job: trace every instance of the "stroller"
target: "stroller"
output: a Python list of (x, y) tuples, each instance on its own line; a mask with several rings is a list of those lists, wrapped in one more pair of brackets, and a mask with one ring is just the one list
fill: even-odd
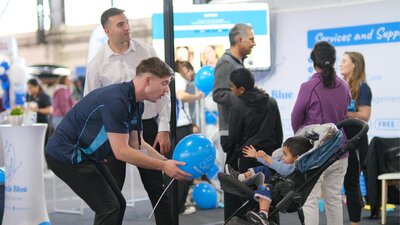
[[(295, 164), (296, 168), (294, 172), (287, 177), (283, 177), (278, 174), (272, 175), (268, 182), (273, 185), (272, 194), (272, 200), (269, 212), (269, 223), (272, 225), (279, 225), (279, 212), (285, 213), (288, 212), (297, 212), (302, 225), (304, 225), (304, 214), (302, 208), (308, 196), (317, 182), (321, 174), (331, 165), (339, 159), (348, 151), (354, 150), (360, 138), (368, 132), (368, 124), (362, 120), (356, 119), (346, 119), (335, 125), (331, 123), (319, 125), (309, 125), (300, 130), (296, 135), (301, 135), (314, 140), (314, 147), (299, 157)], [(232, 216), (225, 221), (226, 225), (244, 225), (252, 223), (246, 221), (244, 215), (248, 210), (258, 211), (258, 203), (254, 198), (254, 192), (255, 190), (231, 176), (224, 173), (217, 174), (221, 184), (221, 189), (242, 198), (244, 203)], [(348, 127), (356, 128), (358, 132), (354, 137), (347, 137), (347, 141), (344, 142), (344, 135), (342, 131), (346, 131)], [(279, 149), (273, 152), (272, 157), (279, 157), (283, 150)]]

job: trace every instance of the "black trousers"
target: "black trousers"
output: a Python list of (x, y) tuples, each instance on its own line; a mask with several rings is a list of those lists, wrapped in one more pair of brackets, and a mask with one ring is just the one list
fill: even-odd
[[(185, 209), (185, 205), (188, 194), (190, 187), (192, 184), (192, 180), (188, 180), (190, 181), (175, 181), (177, 182), (178, 200), (178, 211), (179, 213), (183, 213)], [(187, 125), (185, 126), (177, 127), (176, 130), (177, 145), (185, 136), (192, 134), (192, 125)], [(167, 176), (164, 177), (165, 181), (166, 186), (171, 180), (171, 178)], [(173, 190), (170, 188), (168, 191), (168, 193), (171, 200), (173, 195)], [(172, 157), (173, 151), (171, 151), (165, 156), (169, 159), (173, 158)], [(171, 205), (171, 209), (173, 207), (172, 203)]]
[(262, 166), (262, 164), (255, 159), (253, 158), (247, 158), (241, 155), (240, 154), (238, 161), (238, 170), (240, 173), (244, 173), (244, 172), (248, 171), (249, 168), (257, 167), (258, 166)]
[[(347, 208), (350, 222), (359, 222), (361, 218), (361, 213), (364, 206), (364, 202), (361, 194), (360, 185), (360, 172), (361, 170), (365, 171), (365, 160), (368, 150), (368, 139), (365, 134), (360, 140), (357, 146), (358, 150), (358, 156), (356, 150), (353, 151), (349, 151), (348, 166), (346, 174), (344, 180), (344, 186), (346, 194), (347, 204)], [(349, 129), (350, 130), (346, 130), (346, 135), (350, 138), (354, 136), (353, 131)]]
[[(224, 219), (225, 221), (230, 218), (233, 213), (239, 208), (240, 208), (243, 203), (239, 196), (225, 192), (224, 193)], [(221, 136), (220, 139), (221, 146), (223, 149), (223, 151), (227, 153), (226, 164), (230, 164), (233, 169), (238, 170), (238, 154), (235, 152), (230, 152), (228, 140), (228, 136)]]
[[(138, 169), (142, 182), (151, 202), (152, 206), (154, 207), (165, 188), (162, 171), (156, 170), (146, 169), (138, 167)], [(173, 223), (172, 218), (172, 214), (169, 203), (169, 199), (167, 195), (164, 195), (156, 209), (154, 213), (156, 222), (157, 225), (169, 225)], [(108, 160), (109, 167), (111, 172), (116, 180), (121, 191), (125, 180), (126, 172), (126, 163), (115, 159), (115, 157), (110, 157)], [(158, 125), (155, 119), (151, 119), (147, 120), (143, 120), (143, 137), (146, 142), (151, 145), (153, 144), (155, 139), (158, 132)]]
[(95, 213), (94, 225), (122, 225), (123, 218), (126, 206), (125, 200), (121, 192), (109, 170), (105, 162), (83, 162), (79, 164), (68, 164), (60, 162), (57, 160), (46, 154), (45, 157), (49, 168), (75, 192), (78, 196), (84, 200)]

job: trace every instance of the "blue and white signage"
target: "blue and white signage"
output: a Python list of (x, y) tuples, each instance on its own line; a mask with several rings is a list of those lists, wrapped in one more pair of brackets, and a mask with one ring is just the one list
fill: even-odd
[[(245, 62), (246, 67), (257, 69), (269, 69), (271, 64), (270, 55), (270, 50), (269, 9), (267, 3), (249, 3), (245, 4), (209, 4), (189, 6), (175, 9), (174, 16), (174, 35), (176, 48), (183, 47), (188, 48), (190, 58), (188, 59), (197, 69), (208, 64), (204, 64), (205, 51), (210, 46), (213, 48), (217, 57), (221, 56), (225, 50), (229, 48), (229, 31), (236, 23), (244, 23), (252, 26), (255, 34), (255, 40), (256, 44), (248, 58)], [(152, 16), (153, 45), (156, 49), (158, 54), (163, 58), (164, 50), (164, 38), (163, 13), (157, 13)]]
[(354, 26), (335, 28), (315, 30), (310, 30), (308, 33), (308, 48), (312, 48), (316, 42), (327, 41), (331, 43), (335, 46), (339, 46), (360, 45), (382, 43), (400, 42), (400, 22), (393, 22), (389, 23), (385, 23)]

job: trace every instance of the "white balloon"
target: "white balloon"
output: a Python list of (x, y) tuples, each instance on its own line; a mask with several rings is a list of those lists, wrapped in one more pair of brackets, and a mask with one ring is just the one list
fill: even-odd
[(210, 112), (214, 112), (217, 111), (217, 103), (214, 102), (212, 98), (212, 92), (208, 94), (204, 99), (204, 106), (206, 110)]
[(217, 134), (218, 130), (218, 129), (217, 125), (210, 124), (206, 124), (204, 128), (202, 133), (205, 133), (203, 134), (211, 139), (213, 139), (213, 137)]
[(10, 79), (12, 84), (23, 84), (25, 85), (29, 78), (29, 73), (28, 75), (27, 69), (25, 64), (25, 60), (22, 58), (16, 58), (12, 64), (11, 63), (10, 68), (8, 72), (9, 74), (9, 79)]

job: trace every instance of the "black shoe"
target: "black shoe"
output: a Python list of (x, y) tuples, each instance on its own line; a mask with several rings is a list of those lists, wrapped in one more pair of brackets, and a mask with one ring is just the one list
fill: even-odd
[(238, 179), (238, 177), (240, 173), (232, 168), (229, 164), (226, 164), (225, 167), (225, 173), (232, 176), (237, 179)]
[(267, 217), (264, 213), (260, 212), (257, 213), (253, 211), (249, 211), (248, 213), (247, 211), (246, 217), (248, 221), (253, 223), (257, 225), (269, 225), (269, 222)]

